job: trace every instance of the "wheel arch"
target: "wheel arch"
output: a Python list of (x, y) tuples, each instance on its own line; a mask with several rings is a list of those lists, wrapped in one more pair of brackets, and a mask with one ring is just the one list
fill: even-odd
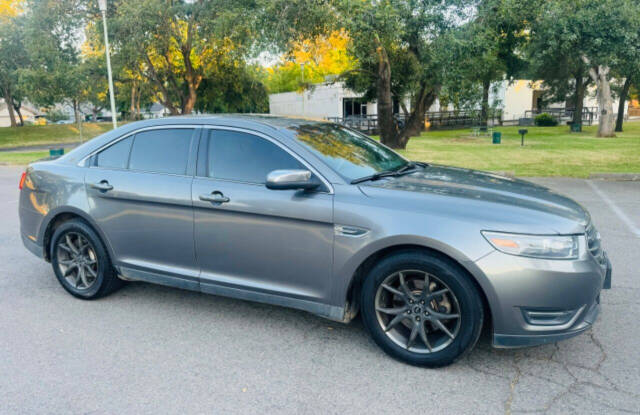
[(346, 306), (345, 320), (350, 320), (358, 313), (359, 305), (360, 290), (365, 277), (374, 265), (384, 258), (401, 252), (414, 251), (422, 252), (437, 256), (445, 260), (455, 266), (469, 278), (476, 288), (481, 297), (485, 314), (485, 325), (490, 327), (494, 319), (491, 303), (495, 299), (496, 295), (487, 278), (475, 265), (472, 260), (461, 260), (447, 253), (442, 250), (426, 244), (411, 242), (413, 243), (401, 243), (385, 246), (376, 250), (368, 255), (357, 267), (351, 276), (344, 298)]
[(56, 228), (62, 224), (70, 220), (77, 219), (82, 220), (96, 232), (105, 246), (110, 257), (113, 258), (113, 254), (110, 243), (93, 219), (83, 211), (74, 207), (66, 206), (50, 211), (44, 220), (40, 229), (41, 234), (38, 239), (42, 241), (43, 251), (45, 260), (50, 261), (50, 249), (51, 239)]

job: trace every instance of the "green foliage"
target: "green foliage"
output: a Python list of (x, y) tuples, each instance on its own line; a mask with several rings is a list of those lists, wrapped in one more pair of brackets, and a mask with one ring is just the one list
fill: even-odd
[(53, 110), (48, 111), (45, 116), (48, 121), (54, 123), (63, 120), (68, 120), (69, 118), (63, 111), (55, 109), (51, 109)]
[[(590, 82), (588, 75), (589, 67), (582, 58), (587, 58), (591, 66), (601, 65), (612, 68), (637, 65), (640, 45), (640, 10), (637, 2), (628, 0), (573, 0), (571, 1), (544, 1), (536, 5), (538, 11), (530, 23), (530, 42), (527, 48), (528, 57), (531, 65), (531, 73), (535, 79), (544, 79), (547, 92), (544, 98), (548, 101), (558, 102), (575, 98), (576, 79), (582, 78), (584, 82)], [(633, 71), (629, 69), (621, 72)]]
[(8, 105), (19, 108), (24, 97), (25, 90), (19, 82), (19, 73), (22, 68), (28, 65), (28, 57), (25, 50), (25, 36), (24, 19), (20, 16), (5, 16), (0, 19), (0, 96), (4, 98)]
[(221, 67), (219, 72), (214, 76), (204, 79), (199, 89), (199, 99), (195, 106), (198, 111), (206, 113), (267, 113), (269, 109), (267, 91), (260, 78), (262, 74), (259, 68), (251, 66), (244, 66), (240, 67), (230, 68)]
[(537, 115), (534, 120), (536, 126), (545, 127), (557, 126), (558, 125), (558, 121), (551, 115), (547, 113), (542, 113), (538, 115)]

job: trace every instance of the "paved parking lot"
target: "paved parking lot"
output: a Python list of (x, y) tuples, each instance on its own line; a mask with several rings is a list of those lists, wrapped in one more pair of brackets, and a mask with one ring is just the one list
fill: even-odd
[(0, 413), (13, 413), (428, 413), (640, 413), (640, 182), (612, 182), (569, 179), (541, 179), (535, 180), (574, 198), (590, 209), (614, 265), (613, 289), (602, 294), (603, 311), (592, 331), (568, 341), (535, 348), (515, 350), (492, 350), (486, 335), (467, 358), (448, 368), (433, 371), (411, 367), (388, 358), (368, 339), (359, 320), (345, 326), (301, 312), (134, 282), (112, 296), (91, 303), (72, 298), (59, 286), (49, 265), (29, 253), (20, 242), (17, 209), (19, 168), (0, 167)]

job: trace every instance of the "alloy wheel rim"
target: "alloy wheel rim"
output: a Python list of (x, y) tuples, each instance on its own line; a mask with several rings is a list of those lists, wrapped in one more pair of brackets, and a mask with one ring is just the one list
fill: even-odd
[(433, 353), (444, 349), (452, 343), (459, 333), (461, 325), (461, 315), (459, 303), (453, 291), (440, 279), (429, 273), (417, 270), (403, 270), (389, 275), (378, 288), (375, 298), (375, 309), (378, 322), (386, 336), (399, 346), (409, 351), (422, 354)]
[(75, 232), (67, 232), (64, 236), (59, 239), (56, 249), (58, 268), (60, 273), (71, 286), (78, 290), (86, 290), (90, 288), (95, 284), (98, 274), (98, 265), (97, 256), (94, 248), (87, 238), (80, 234)]

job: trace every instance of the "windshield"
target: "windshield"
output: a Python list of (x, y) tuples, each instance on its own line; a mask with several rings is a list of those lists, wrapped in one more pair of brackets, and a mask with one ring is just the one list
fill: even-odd
[(397, 170), (408, 163), (406, 159), (372, 139), (362, 134), (335, 124), (323, 123), (316, 124), (306, 124), (289, 127), (296, 133), (298, 141), (323, 160), (329, 166), (349, 181), (380, 172)]

